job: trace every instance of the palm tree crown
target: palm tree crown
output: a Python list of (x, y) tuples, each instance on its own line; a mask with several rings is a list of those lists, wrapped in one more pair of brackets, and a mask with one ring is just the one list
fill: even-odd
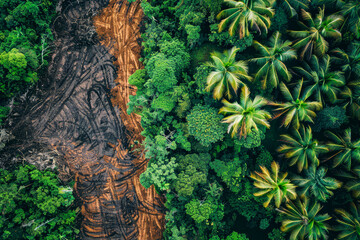
[(337, 99), (337, 95), (340, 91), (340, 87), (345, 84), (345, 79), (343, 73), (339, 71), (331, 71), (330, 66), (330, 61), (331, 59), (329, 55), (325, 55), (324, 57), (320, 59), (316, 56), (312, 56), (310, 60), (310, 64), (304, 62), (302, 67), (294, 67), (294, 69), (304, 77), (310, 84), (308, 89), (311, 93), (315, 93), (318, 101), (324, 103), (327, 98), (332, 104)]
[(343, 106), (349, 113), (351, 115), (358, 120), (360, 120), (360, 81), (357, 77), (355, 80), (351, 81), (348, 82), (343, 90), (341, 91), (340, 95), (342, 99), (338, 101), (341, 101)]
[(332, 158), (334, 162), (334, 167), (336, 167), (341, 164), (345, 165), (345, 167), (349, 170), (350, 170), (352, 162), (352, 160), (360, 161), (360, 139), (356, 141), (352, 141), (351, 136), (351, 130), (350, 128), (345, 130), (343, 137), (337, 134), (328, 131), (327, 133), (326, 133), (330, 140), (331, 140), (327, 145), (330, 151), (334, 152), (334, 154), (329, 158)]
[(218, 100), (222, 98), (224, 94), (230, 98), (231, 98), (231, 94), (230, 90), (233, 89), (235, 93), (238, 89), (240, 84), (245, 85), (240, 79), (252, 80), (247, 74), (247, 64), (243, 61), (235, 61), (236, 54), (239, 50), (239, 48), (234, 47), (231, 49), (226, 51), (222, 54), (218, 52), (211, 53), (212, 62), (207, 62), (206, 65), (212, 67), (213, 71), (208, 75), (207, 80), (207, 85), (206, 90), (209, 91), (213, 89), (213, 94), (214, 98)]
[(257, 172), (251, 173), (250, 177), (255, 180), (254, 185), (261, 190), (253, 195), (257, 196), (261, 196), (266, 195), (268, 200), (263, 204), (266, 208), (272, 199), (274, 199), (276, 207), (279, 207), (282, 201), (296, 198), (295, 185), (289, 182), (291, 180), (286, 179), (287, 173), (279, 174), (279, 165), (274, 161), (271, 165), (271, 174), (266, 167), (260, 166), (262, 173)]
[(351, 31), (355, 34), (356, 38), (360, 38), (360, 2), (357, 0), (343, 1), (345, 0), (338, 0), (341, 6), (343, 15), (346, 16), (346, 24)]
[(307, 24), (300, 22), (300, 24), (304, 30), (300, 31), (290, 31), (290, 35), (299, 39), (294, 43), (293, 48), (303, 48), (300, 54), (300, 56), (302, 59), (305, 55), (309, 57), (312, 55), (313, 51), (318, 55), (321, 56), (327, 52), (328, 48), (328, 43), (325, 39), (325, 37), (337, 38), (341, 38), (341, 33), (336, 29), (342, 24), (343, 20), (342, 16), (335, 15), (331, 15), (325, 18), (324, 13), (324, 8), (319, 10), (319, 15), (318, 13), (314, 19), (310, 13), (302, 9), (301, 12), (302, 17), (306, 22)]
[(279, 77), (287, 81), (290, 81), (291, 75), (286, 66), (284, 62), (297, 58), (296, 51), (290, 48), (291, 42), (287, 41), (283, 42), (280, 37), (281, 36), (279, 32), (277, 32), (270, 39), (268, 47), (254, 40), (254, 46), (260, 53), (261, 57), (250, 59), (257, 63), (261, 66), (255, 76), (255, 80), (263, 79), (263, 88), (265, 88), (269, 85), (273, 87), (277, 87), (279, 82)]
[(274, 10), (266, 5), (266, 3), (262, 0), (225, 0), (223, 1), (232, 7), (227, 9), (220, 12), (217, 17), (219, 19), (225, 17), (219, 24), (219, 32), (222, 32), (226, 26), (230, 24), (229, 28), (229, 32), (232, 37), (236, 31), (239, 31), (239, 37), (242, 38), (250, 34), (250, 29), (255, 31), (261, 34), (261, 30), (264, 29), (266, 34), (271, 23), (270, 19), (274, 14)]
[(242, 136), (246, 137), (248, 133), (254, 130), (259, 132), (258, 125), (262, 125), (271, 128), (267, 120), (271, 118), (271, 115), (266, 111), (260, 109), (267, 104), (267, 100), (260, 96), (256, 96), (254, 100), (250, 100), (250, 93), (247, 87), (243, 87), (241, 93), (240, 102), (229, 103), (226, 99), (222, 101), (225, 106), (220, 109), (219, 113), (232, 114), (224, 118), (222, 122), (229, 123), (228, 132), (232, 131), (231, 137), (234, 137), (238, 132), (241, 138)]
[(288, 134), (281, 135), (281, 140), (286, 144), (281, 145), (277, 151), (282, 154), (287, 158), (291, 160), (289, 164), (291, 166), (297, 163), (298, 169), (300, 173), (304, 168), (307, 169), (310, 161), (311, 165), (319, 166), (319, 160), (318, 156), (322, 153), (328, 150), (325, 146), (319, 144), (317, 140), (313, 139), (311, 127), (304, 128), (306, 127), (301, 127), (300, 130), (294, 129), (293, 136), (287, 135)]
[(293, 202), (286, 203), (286, 208), (277, 209), (278, 211), (284, 214), (286, 218), (282, 223), (281, 229), (286, 232), (291, 231), (290, 240), (294, 240), (305, 239), (314, 240), (327, 239), (327, 233), (330, 227), (325, 223), (332, 218), (327, 214), (319, 214), (322, 207), (319, 203), (314, 202), (311, 206), (307, 197), (305, 197), (303, 201), (297, 200), (295, 205)]
[(296, 16), (297, 14), (297, 10), (302, 9), (308, 9), (308, 6), (306, 2), (309, 2), (309, 0), (275, 0), (276, 4), (284, 9), (290, 17), (290, 18)]
[(304, 121), (313, 123), (313, 119), (316, 115), (315, 111), (321, 109), (323, 105), (319, 102), (313, 101), (308, 100), (312, 92), (306, 91), (301, 95), (303, 84), (303, 79), (298, 84), (296, 88), (294, 89), (292, 95), (287, 87), (282, 81), (280, 84), (280, 89), (284, 97), (288, 102), (282, 103), (271, 103), (271, 105), (278, 106), (278, 108), (274, 110), (279, 112), (274, 118), (280, 117), (281, 115), (285, 114), (285, 117), (283, 123), (284, 126), (287, 127), (292, 123), (293, 127), (297, 129), (300, 127), (300, 122)]
[(334, 178), (329, 177), (325, 177), (327, 170), (324, 168), (317, 168), (311, 165), (308, 170), (305, 170), (305, 178), (298, 176), (292, 179), (300, 188), (302, 186), (301, 195), (308, 195), (306, 196), (312, 195), (318, 200), (324, 202), (334, 194), (331, 190), (338, 189), (342, 184)]
[(340, 231), (339, 235), (338, 235), (337, 239), (346, 240), (360, 240), (360, 211), (359, 206), (353, 203), (350, 204), (349, 212), (348, 212), (343, 209), (336, 209), (335, 212), (340, 215), (338, 219), (335, 220), (339, 223), (336, 227), (335, 225), (335, 230)]
[(334, 55), (333, 59), (335, 63), (339, 64), (341, 65), (341, 69), (346, 75), (347, 79), (350, 79), (351, 76), (355, 77), (355, 76), (359, 77), (360, 75), (360, 43), (358, 42), (354, 42), (349, 45), (348, 51), (344, 51), (344, 50), (338, 48), (332, 51)]

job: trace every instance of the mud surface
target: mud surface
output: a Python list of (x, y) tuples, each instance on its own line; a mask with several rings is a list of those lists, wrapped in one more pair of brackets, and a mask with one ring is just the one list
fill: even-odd
[[(141, 151), (133, 151), (134, 140), (141, 140), (141, 129), (139, 116), (125, 114), (129, 95), (135, 92), (127, 83), (128, 76), (141, 66), (138, 60), (140, 51), (138, 43), (139, 33), (139, 24), (143, 15), (138, 2), (129, 4), (120, 0), (74, 0), (62, 2), (58, 8), (61, 13), (54, 23), (56, 39), (56, 48), (49, 69), (49, 80), (46, 94), (32, 104), (21, 116), (21, 121), (14, 127), (14, 133), (17, 137), (49, 145), (64, 156), (66, 166), (75, 177), (75, 190), (82, 203), (82, 214), (84, 218), (81, 229), (81, 239), (133, 239), (148, 240), (161, 238), (164, 218), (162, 211), (162, 202), (153, 189), (145, 190), (138, 181), (139, 174), (145, 170), (146, 162)], [(98, 41), (98, 34), (103, 41)]]

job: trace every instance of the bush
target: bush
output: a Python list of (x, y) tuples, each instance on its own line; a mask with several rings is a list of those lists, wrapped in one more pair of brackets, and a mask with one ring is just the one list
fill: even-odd
[(319, 132), (323, 130), (336, 129), (340, 127), (342, 125), (348, 123), (348, 118), (346, 115), (346, 111), (344, 108), (337, 106), (333, 106), (335, 107), (327, 107), (318, 113), (316, 118), (314, 122), (314, 132)]
[(216, 109), (209, 106), (204, 106), (198, 105), (193, 108), (189, 114), (186, 119), (188, 124), (189, 134), (195, 137), (195, 139), (205, 146), (209, 146), (210, 144), (214, 143), (223, 139), (226, 132), (226, 125), (221, 123), (223, 116), (218, 114)]
[(9, 107), (4, 107), (0, 106), (0, 126), (1, 126), (9, 113), (10, 109)]
[(49, 44), (53, 39), (53, 37), (50, 26), (55, 15), (55, 7), (56, 3), (54, 1), (34, 0), (22, 1), (24, 0), (14, 0), (8, 1), (0, 1), (0, 94), (0, 98), (6, 99), (15, 96), (17, 93), (22, 92), (35, 83), (38, 79), (38, 70), (47, 66), (47, 57), (49, 53)]
[(147, 73), (145, 69), (138, 69), (129, 77), (128, 81), (130, 85), (132, 85), (136, 86), (139, 90), (143, 88), (146, 81), (146, 79)]
[(2, 190), (0, 194), (0, 213), (0, 230), (2, 239), (59, 239), (63, 238), (74, 239), (79, 231), (76, 227), (75, 220), (77, 213), (80, 209), (75, 209), (73, 204), (74, 198), (72, 192), (72, 188), (61, 185), (55, 173), (48, 171), (40, 171), (30, 164), (16, 168), (13, 172), (2, 169), (0, 169), (0, 187)]
[(287, 239), (285, 237), (285, 233), (284, 233), (278, 229), (273, 229), (268, 235), (269, 240), (283, 240)]

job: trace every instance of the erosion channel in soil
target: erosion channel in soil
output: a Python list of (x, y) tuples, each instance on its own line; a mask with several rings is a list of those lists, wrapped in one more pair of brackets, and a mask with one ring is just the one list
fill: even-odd
[(126, 1), (118, 0), (64, 0), (58, 5), (59, 15), (54, 24), (55, 48), (50, 65), (47, 87), (41, 97), (31, 98), (27, 108), (21, 113), (20, 120), (12, 130), (18, 138), (27, 139), (40, 144), (50, 146), (63, 156), (64, 162), (60, 169), (69, 169), (70, 173), (75, 175), (75, 191), (82, 204), (81, 212), (83, 216), (81, 231), (81, 239), (132, 239), (149, 240), (161, 238), (164, 219), (162, 201), (153, 188), (145, 190), (138, 181), (139, 175), (145, 170), (146, 164), (141, 147), (133, 143), (141, 140), (140, 116), (126, 114), (126, 105), (130, 94), (136, 91), (129, 86), (127, 79), (135, 70), (142, 67), (139, 62), (140, 48), (138, 41), (142, 12), (139, 1), (130, 4)]

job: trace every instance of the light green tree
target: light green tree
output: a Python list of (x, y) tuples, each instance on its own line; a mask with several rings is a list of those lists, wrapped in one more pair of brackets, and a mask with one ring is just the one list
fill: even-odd
[(261, 125), (270, 128), (270, 125), (267, 120), (271, 118), (271, 116), (267, 111), (260, 109), (267, 104), (267, 100), (260, 96), (256, 96), (252, 101), (250, 97), (250, 92), (247, 87), (243, 87), (241, 93), (240, 100), (239, 104), (238, 102), (231, 103), (226, 100), (221, 101), (224, 105), (219, 112), (229, 116), (225, 117), (222, 122), (229, 124), (228, 128), (228, 132), (232, 131), (231, 132), (231, 136), (234, 137), (237, 133), (240, 137), (246, 137), (248, 133), (254, 130), (259, 131), (258, 125)]
[(207, 85), (206, 90), (209, 91), (213, 90), (213, 94), (214, 98), (218, 100), (222, 98), (224, 95), (230, 98), (232, 97), (231, 90), (232, 89), (236, 95), (236, 93), (240, 85), (247, 85), (241, 80), (251, 80), (252, 78), (248, 75), (248, 71), (247, 64), (243, 61), (236, 61), (236, 54), (239, 50), (239, 48), (233, 47), (232, 49), (224, 51), (224, 53), (214, 52), (211, 55), (212, 61), (205, 64), (213, 69), (207, 77)]
[(335, 39), (341, 37), (341, 32), (336, 28), (340, 27), (343, 22), (343, 17), (339, 15), (332, 15), (325, 17), (324, 12), (325, 8), (320, 9), (319, 13), (314, 17), (308, 12), (302, 9), (301, 8), (301, 13), (302, 17), (305, 21), (305, 23), (299, 22), (303, 29), (299, 31), (297, 30), (290, 31), (290, 35), (298, 39), (294, 44), (293, 47), (298, 49), (302, 48), (299, 56), (302, 58), (305, 56), (310, 57), (314, 53), (319, 56), (324, 55), (328, 50), (328, 43), (325, 38), (331, 38)]
[(251, 30), (255, 31), (261, 34), (263, 29), (267, 33), (268, 29), (272, 23), (270, 19), (274, 14), (274, 10), (266, 4), (266, 2), (262, 0), (223, 0), (231, 7), (220, 12), (217, 16), (217, 19), (224, 18), (219, 25), (219, 32), (222, 32), (229, 24), (229, 33), (232, 37), (238, 30), (240, 39), (244, 37), (249, 36)]
[(262, 80), (262, 84), (263, 88), (270, 87), (277, 87), (279, 83), (280, 79), (282, 79), (288, 82), (291, 78), (291, 75), (285, 63), (290, 60), (294, 60), (297, 58), (296, 51), (290, 48), (291, 42), (289, 41), (282, 41), (280, 33), (277, 32), (270, 38), (268, 46), (263, 45), (257, 41), (254, 41), (254, 47), (257, 49), (261, 56), (257, 58), (252, 58), (250, 61), (254, 62), (260, 65), (260, 67), (255, 75), (254, 81)]
[(287, 134), (281, 135), (281, 140), (285, 143), (279, 147), (277, 151), (288, 159), (290, 160), (289, 165), (291, 166), (297, 163), (298, 171), (300, 172), (304, 169), (308, 169), (309, 163), (315, 166), (319, 166), (319, 158), (318, 158), (320, 154), (328, 151), (328, 148), (320, 144), (317, 140), (313, 139), (311, 127), (302, 127), (298, 130), (294, 128), (292, 136)]
[(255, 181), (253, 185), (261, 190), (253, 194), (256, 196), (266, 196), (267, 198), (266, 202), (263, 203), (264, 207), (268, 206), (272, 199), (274, 199), (276, 207), (279, 207), (284, 200), (289, 201), (289, 199), (296, 199), (296, 194), (295, 190), (296, 186), (288, 179), (286, 179), (287, 173), (281, 174), (279, 165), (274, 160), (271, 165), (271, 174), (268, 169), (260, 165), (261, 173), (255, 171), (255, 173), (251, 173), (250, 177)]

